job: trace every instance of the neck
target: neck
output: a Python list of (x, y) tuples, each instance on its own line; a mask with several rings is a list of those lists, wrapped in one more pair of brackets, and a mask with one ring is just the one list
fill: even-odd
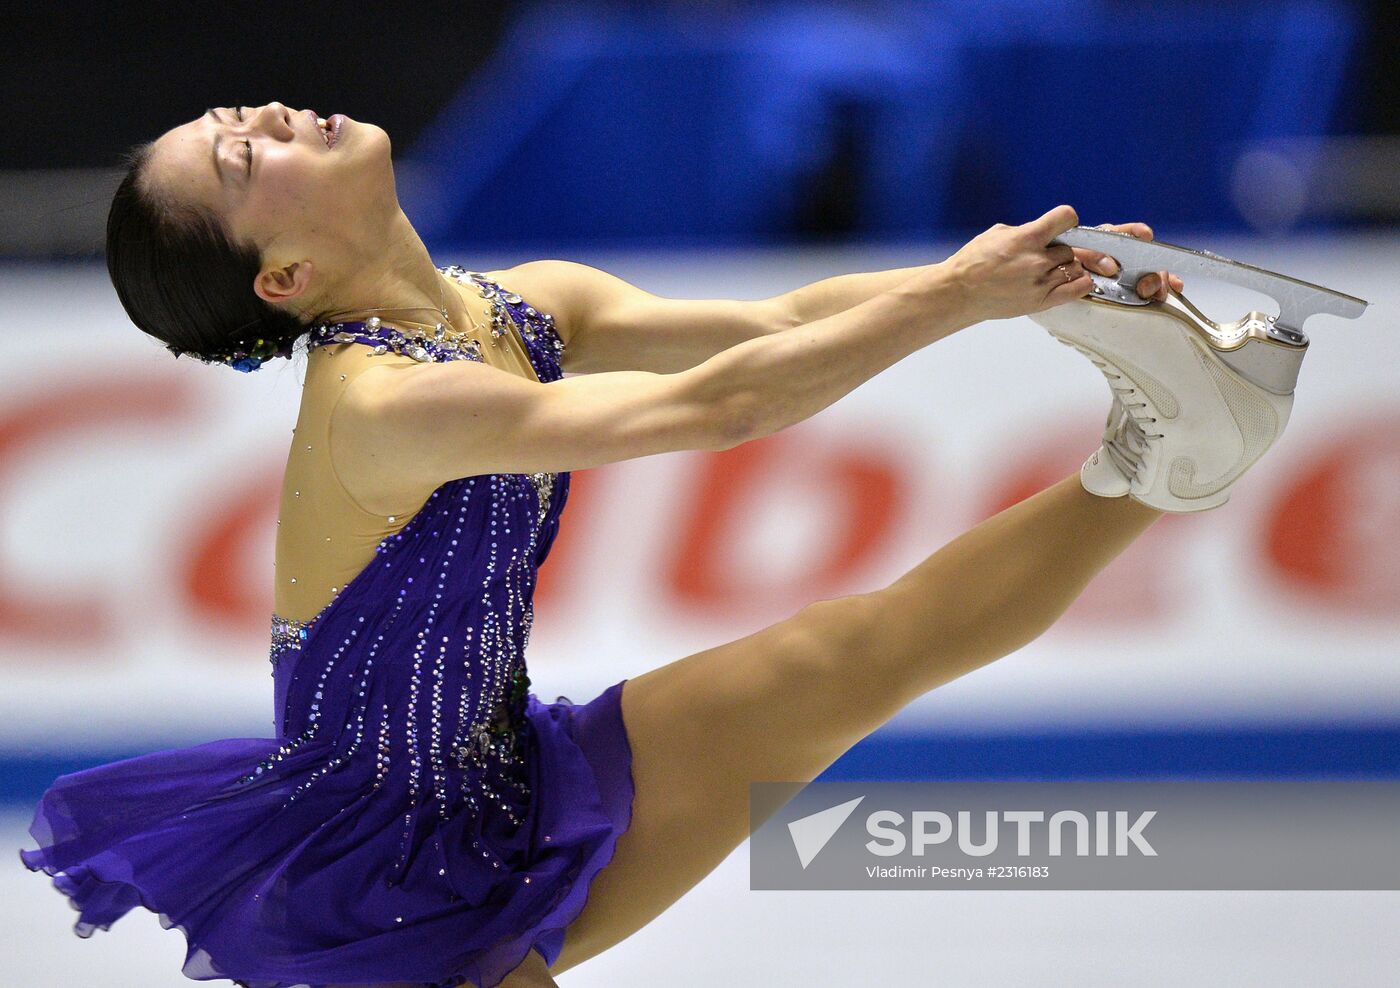
[(378, 236), (353, 266), (354, 275), (328, 291), (328, 301), (319, 307), (334, 316), (333, 322), (357, 322), (377, 315), (389, 324), (400, 322), (431, 326), (442, 320), (441, 307), (446, 309), (450, 326), (458, 331), (471, 324), (465, 301), (440, 273), (425, 245), (403, 212), (399, 209), (387, 232)]

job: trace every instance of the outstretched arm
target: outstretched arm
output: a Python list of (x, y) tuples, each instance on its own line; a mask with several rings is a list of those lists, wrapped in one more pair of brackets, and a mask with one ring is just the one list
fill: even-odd
[[(691, 368), (740, 343), (818, 321), (857, 306), (937, 268), (942, 262), (878, 271), (835, 275), (769, 298), (756, 300), (671, 298), (655, 295), (597, 268), (566, 260), (537, 260), (491, 274), (556, 317), (556, 325), (566, 345), (561, 368), (572, 374), (630, 370), (671, 373)], [(1101, 253), (1074, 248), (1075, 259), (1103, 273), (1113, 272)], [(1111, 229), (1150, 239), (1153, 231), (1143, 223), (1108, 225)], [(1141, 294), (1165, 297), (1166, 289), (1157, 276), (1146, 276), (1153, 281)], [(1180, 279), (1171, 276), (1172, 287), (1181, 288)]]
[(1083, 296), (1093, 285), (1066, 246), (1043, 246), (1078, 220), (1070, 207), (1062, 205), (1023, 227), (995, 226), (968, 243), (958, 253), (862, 303), (812, 323), (740, 342), (694, 367), (672, 373), (619, 371), (539, 383), (472, 361), (386, 363), (359, 374), (338, 399), (336, 433), (351, 437), (359, 461), (410, 489), (432, 489), (449, 479), (500, 472), (569, 471), (667, 451), (726, 448), (777, 431), (811, 416), (907, 355), (972, 323), (1035, 312)]
[(342, 394), (333, 416), (333, 431), (347, 441), (340, 458), (350, 475), (392, 478), (400, 493), (430, 491), (449, 479), (487, 474), (571, 471), (669, 451), (726, 449), (798, 422), (821, 410), (908, 354), (975, 321), (965, 303), (968, 293), (955, 269), (941, 268), (825, 319), (737, 343), (693, 367), (670, 373), (627, 370), (578, 375), (542, 384), (476, 361), (383, 363), (359, 373)]
[(806, 324), (848, 309), (895, 287), (913, 277), (934, 267), (930, 264), (877, 271), (842, 274), (816, 281), (774, 297), (770, 301), (789, 313), (796, 325)]
[(680, 299), (655, 295), (603, 270), (576, 262), (552, 259), (528, 262), (491, 275), (556, 317), (556, 326), (566, 345), (561, 368), (570, 373), (594, 373), (625, 370), (671, 373), (695, 367), (713, 356), (743, 342), (818, 321), (880, 295), (934, 265), (834, 276), (767, 299)]
[[(791, 324), (802, 325), (848, 309), (895, 287), (918, 274), (926, 272), (935, 266), (931, 264), (870, 272), (845, 274), (820, 280), (766, 300), (765, 304), (775, 305), (788, 314)], [(1073, 247), (1075, 258), (1086, 268), (1107, 275), (1117, 273), (1116, 263), (1101, 252)], [(1134, 222), (1123, 224), (1104, 224), (1103, 228), (1149, 240), (1153, 238), (1153, 230), (1146, 223)], [(1160, 273), (1142, 286), (1140, 294), (1165, 299), (1166, 293)], [(1178, 289), (1182, 287), (1180, 279), (1173, 275), (1169, 277), (1171, 286)]]
[(799, 326), (809, 324), (859, 305), (918, 276), (928, 277), (942, 262), (868, 272), (842, 274), (819, 280), (754, 304), (773, 306), (785, 314), (785, 324)]

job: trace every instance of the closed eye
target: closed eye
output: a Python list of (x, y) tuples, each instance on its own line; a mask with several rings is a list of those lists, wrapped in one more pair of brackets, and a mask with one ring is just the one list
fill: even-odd
[(253, 152), (251, 142), (245, 139), (243, 142), (246, 148), (245, 156), (247, 163), (248, 174), (251, 175)]
[[(253, 153), (251, 141), (246, 139), (242, 142), (245, 146), (245, 159), (247, 163), (247, 174), (251, 176)], [(244, 118), (243, 107), (237, 107), (236, 110), (237, 119), (241, 122)]]

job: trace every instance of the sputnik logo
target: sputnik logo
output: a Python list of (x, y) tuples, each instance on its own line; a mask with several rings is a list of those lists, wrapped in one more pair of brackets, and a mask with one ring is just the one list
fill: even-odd
[(854, 799), (789, 822), (787, 826), (803, 870), (826, 845), (866, 796), (861, 796)]

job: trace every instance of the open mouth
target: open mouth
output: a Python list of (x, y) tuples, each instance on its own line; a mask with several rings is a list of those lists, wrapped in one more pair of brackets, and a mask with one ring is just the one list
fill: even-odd
[(344, 115), (336, 114), (327, 119), (318, 117), (311, 111), (306, 111), (314, 117), (318, 130), (326, 144), (328, 149), (333, 149), (339, 141), (340, 135), (345, 119)]

